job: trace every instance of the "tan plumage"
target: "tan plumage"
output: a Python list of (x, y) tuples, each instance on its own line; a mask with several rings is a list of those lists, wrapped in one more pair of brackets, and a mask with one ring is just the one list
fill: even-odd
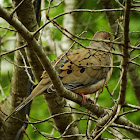
[[(52, 63), (54, 66), (59, 75), (60, 79), (61, 79), (64, 86), (66, 88), (76, 93), (89, 94), (94, 93), (104, 86), (108, 81), (112, 73), (112, 64), (113, 66), (112, 54), (106, 52), (111, 50), (111, 45), (112, 44), (101, 41), (99, 42), (91, 41), (90, 45), (86, 48), (72, 49), (65, 54), (66, 55), (63, 54), (55, 59)], [(38, 96), (44, 92), (52, 92), (53, 87), (46, 71), (44, 71), (42, 75), (42, 79), (40, 82), (32, 92), (31, 95), (24, 100), (8, 117), (7, 119), (13, 114), (15, 113), (21, 109), (34, 98)], [(93, 39), (102, 40), (112, 40), (111, 36), (108, 32), (104, 31), (99, 31), (94, 35)], [(101, 50), (105, 50), (106, 51), (101, 51)]]

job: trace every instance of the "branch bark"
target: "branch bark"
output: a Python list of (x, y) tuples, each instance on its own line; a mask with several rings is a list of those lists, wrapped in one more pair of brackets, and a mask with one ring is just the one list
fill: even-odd
[(125, 101), (126, 92), (127, 82), (127, 77), (128, 63), (130, 55), (128, 49), (130, 45), (129, 34), (129, 26), (130, 14), (131, 4), (131, 0), (127, 0), (126, 3), (125, 9), (124, 22), (124, 35), (123, 33), (124, 44), (122, 52), (124, 57), (123, 58), (121, 66), (122, 68), (122, 78), (120, 90), (120, 94), (119, 101), (121, 105), (123, 105)]
[[(2, 111), (6, 114), (8, 114), (25, 98), (27, 93), (27, 89), (28, 77), (24, 69), (25, 68), (20, 68), (14, 65), (14, 69), (12, 79), (10, 91), (8, 98), (4, 104), (2, 105), (1, 110)], [(10, 119), (6, 122), (4, 122), (4, 120), (5, 116), (1, 115), (0, 116), (0, 120), (2, 121), (2, 125), (1, 128), (2, 128), (0, 132), (1, 138), (1, 140), (6, 140), (4, 139), (11, 140), (12, 140), (14, 136), (14, 139), (19, 129), (23, 124), (22, 122), (18, 122), (17, 120)], [(19, 52), (17, 51), (15, 54), (15, 63), (20, 66), (24, 66), (24, 64), (21, 56)], [(25, 109), (23, 109), (14, 116), (18, 118), (24, 121), (24, 117)], [(17, 47), (23, 45), (23, 39), (22, 41), (21, 36), (18, 35), (17, 40)], [(25, 52), (23, 48), (22, 50), (20, 50), (24, 57), (26, 58)]]
[[(64, 89), (62, 84), (57, 75), (57, 74), (54, 69), (49, 60), (45, 55), (43, 51), (42, 52), (41, 47), (36, 40), (24, 26), (17, 21), (14, 17), (11, 20), (10, 14), (0, 6), (0, 16), (6, 20), (18, 31), (27, 42), (29, 45), (33, 47), (37, 55), (45, 69), (48, 73), (59, 95), (66, 98), (74, 101), (78, 103), (79, 104), (81, 104), (82, 99), (81, 96), (78, 95)], [(91, 101), (87, 100), (83, 106), (84, 107), (88, 109), (92, 112), (98, 116), (102, 116), (103, 114), (107, 114), (108, 112), (104, 109), (98, 106), (91, 103)], [(140, 131), (139, 127), (135, 125), (129, 121), (125, 118), (123, 117), (119, 117), (116, 122), (123, 125), (132, 126), (136, 128), (135, 132), (138, 131), (136, 132)], [(57, 97), (56, 94), (55, 97)], [(132, 133), (134, 133), (133, 131)]]
[[(128, 67), (128, 74), (132, 84), (137, 100), (139, 105), (140, 105), (140, 93), (139, 95), (140, 91), (140, 78), (139, 74), (137, 70), (137, 67), (135, 65), (131, 64), (129, 64)], [(106, 12), (107, 18), (109, 22), (111, 29), (112, 32), (115, 33), (117, 28), (117, 24), (115, 24), (115, 22), (117, 19), (117, 18), (116, 14), (112, 11), (113, 12)], [(107, 8), (112, 9), (114, 8), (112, 2), (113, 1), (106, 0), (108, 1), (100, 0), (102, 4), (105, 9)], [(121, 48), (123, 47), (119, 47), (119, 48), (121, 52)]]
[[(28, 32), (28, 33), (30, 40), (28, 43), (28, 47), (26, 48), (26, 52), (28, 59), (29, 62), (34, 72), (34, 74), (38, 81), (40, 81), (40, 77), (42, 73), (42, 67), (35, 54), (32, 45), (32, 39), (30, 32), (37, 30), (37, 24), (35, 16), (34, 8), (31, 1), (29, 0), (25, 0), (16, 10), (17, 15), (19, 20), (24, 24), (22, 25), (21, 23), (17, 26), (24, 26), (22, 27), (28, 31), (25, 33), (24, 31), (24, 36)], [(46, 101), (48, 105), (50, 112), (52, 115), (56, 113), (65, 112), (70, 112), (70, 110), (62, 107), (63, 106), (66, 104), (66, 101), (62, 98), (56, 95), (55, 97), (51, 97), (51, 101), (50, 98), (46, 98)], [(66, 115), (54, 118), (54, 121), (59, 130), (60, 134), (62, 134), (66, 128), (70, 123), (70, 122), (74, 120), (73, 116), (71, 114), (67, 114), (69, 115)], [(74, 123), (69, 129), (66, 133), (65, 135), (70, 135), (79, 134), (79, 131), (77, 125)], [(76, 140), (80, 140), (83, 138), (80, 136), (74, 137), (66, 138), (63, 139)], [(41, 48), (41, 46), (37, 46), (39, 47), (38, 49), (42, 51), (38, 52), (39, 51), (35, 50), (39, 56), (41, 56), (40, 52), (44, 54), (43, 55), (45, 58), (46, 56)], [(22, 1), (18, 0), (20, 1), (15, 1), (15, 4), (17, 8), (18, 4)], [(36, 41), (37, 36), (35, 36), (34, 41), (38, 44), (37, 39)], [(10, 18), (10, 13), (7, 13), (7, 15), (9, 14), (10, 21), (11, 20), (15, 18)], [(61, 102), (61, 106), (58, 106), (58, 102)], [(51, 64), (49, 60), (47, 57), (47, 59), (51, 66)], [(15, 135), (18, 129), (15, 129)], [(23, 126), (20, 123), (19, 127)], [(15, 81), (16, 84), (19, 81)], [(14, 136), (10, 137), (13, 139)], [(24, 110), (21, 111), (24, 113)], [(23, 79), (22, 77), (20, 80), (20, 82), (22, 78)], [(5, 114), (9, 114), (9, 111), (8, 113)], [(17, 20), (16, 18), (15, 20)], [(22, 33), (21, 35), (23, 35)], [(44, 63), (46, 63), (45, 61)], [(52, 105), (53, 103), (53, 107)], [(22, 116), (24, 116), (23, 114)], [(29, 16), (30, 15), (32, 16)], [(55, 82), (55, 79), (54, 80)], [(25, 92), (26, 94), (26, 91)], [(12, 109), (13, 111), (13, 108)]]
[(130, 63), (129, 64), (128, 71), (129, 77), (130, 77), (134, 92), (135, 92), (136, 98), (138, 102), (138, 103), (140, 107), (140, 77), (137, 69), (135, 65)]

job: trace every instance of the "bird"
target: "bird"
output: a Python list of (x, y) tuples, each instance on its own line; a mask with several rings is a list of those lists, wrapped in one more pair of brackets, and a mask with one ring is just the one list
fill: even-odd
[[(109, 52), (112, 50), (113, 46), (111, 42), (113, 39), (110, 33), (106, 31), (99, 31), (94, 34), (93, 39), (90, 43), (88, 47), (84, 47), (75, 49), (71, 49), (58, 57), (56, 57), (52, 63), (52, 64), (57, 72), (59, 77), (61, 80), (64, 87), (69, 90), (77, 94), (80, 94), (83, 98), (82, 104), (83, 103), (84, 103), (86, 99), (85, 95), (94, 93), (103, 88), (110, 78), (112, 74), (113, 68), (113, 57), (111, 53)], [(16, 113), (29, 103), (32, 100), (36, 97), (44, 93), (48, 93), (56, 91), (55, 90), (47, 73), (47, 71), (44, 71), (41, 77), (42, 79), (39, 83), (33, 90), (29, 96), (18, 106), (14, 109), (12, 113), (6, 118), (6, 120), (12, 115)], [(99, 41), (94, 41), (97, 40)]]

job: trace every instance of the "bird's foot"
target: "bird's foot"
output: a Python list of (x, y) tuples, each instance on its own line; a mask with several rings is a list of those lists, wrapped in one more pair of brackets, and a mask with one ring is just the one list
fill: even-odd
[(83, 94), (85, 93), (78, 93), (81, 97), (82, 95), (82, 104), (84, 104), (87, 99), (85, 95)]
[(91, 99), (89, 98), (87, 99), (84, 93), (78, 93), (81, 97), (82, 95), (82, 104), (86, 103), (84, 102), (88, 100), (94, 104), (96, 103)]

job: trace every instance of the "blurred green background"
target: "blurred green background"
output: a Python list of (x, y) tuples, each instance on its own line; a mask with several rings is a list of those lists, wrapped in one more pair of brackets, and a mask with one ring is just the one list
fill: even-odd
[[(74, 33), (75, 35), (79, 34), (83, 31), (88, 31), (81, 37), (92, 38), (95, 31), (103, 30), (110, 31), (109, 23), (108, 22), (106, 16), (104, 12), (97, 13), (81, 12), (76, 12), (78, 13), (73, 13), (75, 22), (74, 29)], [(9, 92), (13, 69), (13, 65), (6, 60), (2, 58), (0, 58), (1, 65), (0, 70), (0, 82), (6, 96), (8, 96)], [(41, 120), (46, 118), (50, 116), (50, 115), (45, 102), (43, 96), (35, 98), (32, 104), (32, 108), (30, 114), (31, 117)], [(6, 51), (14, 49), (16, 41), (16, 33), (0, 28), (0, 40), (1, 44), (0, 49), (0, 53), (4, 53)], [(80, 1), (78, 0), (75, 9), (95, 9), (95, 10), (103, 8), (100, 2), (95, 0), (87, 0), (89, 1), (84, 0)], [(99, 96), (98, 103), (100, 106), (109, 108), (113, 106), (113, 102), (105, 87), (103, 93)], [(132, 12), (130, 19), (130, 32), (136, 31), (140, 31), (140, 23), (139, 25), (140, 14), (136, 12)], [(138, 105), (130, 80), (128, 79), (127, 89), (126, 100), (129, 104)], [(114, 68), (112, 76), (108, 84), (109, 90), (112, 92), (118, 81), (120, 76), (120, 70), (115, 68)], [(50, 120), (50, 124), (47, 122), (35, 125), (34, 125), (39, 131), (50, 134), (53, 129), (51, 125), (52, 120)], [(65, 3), (61, 3), (58, 7), (52, 8), (50, 10), (49, 17), (52, 18), (57, 15), (64, 12)], [(34, 131), (30, 124), (27, 129), (27, 133), (32, 140), (45, 140), (45, 138)], [(140, 112), (135, 113), (126, 115), (126, 117), (134, 123), (140, 126)], [(51, 32), (51, 36), (56, 40), (60, 41), (62, 37), (62, 33), (56, 28), (52, 28)], [(130, 41), (133, 46), (140, 37), (140, 32), (136, 33), (130, 33)], [(78, 123), (79, 127), (82, 133), (85, 133), (87, 121), (83, 120)], [(0, 26), (8, 28), (10, 26), (4, 20), (0, 19)], [(3, 57), (5, 57), (12, 62), (14, 61), (14, 52)], [(113, 96), (114, 100), (118, 98), (120, 88), (119, 85)], [(8, 0), (0, 1), (5, 6), (11, 6), (11, 1)], [(62, 26), (64, 16), (55, 19)], [(61, 0), (54, 0), (51, 4), (52, 7), (57, 4)], [(114, 61), (116, 66), (120, 64), (116, 56), (114, 56)], [(48, 54), (49, 58), (52, 60), (55, 58), (56, 54)], [(112, 136), (106, 132), (102, 135), (107, 138), (111, 138)], [(86, 46), (89, 44), (89, 41), (80, 41), (79, 42)], [(140, 51), (138, 50), (132, 53), (132, 57), (140, 53)], [(54, 130), (53, 136), (59, 136), (58, 132)], [(116, 12), (117, 18), (119, 19), (121, 12)], [(86, 110), (78, 105), (77, 105), (73, 105), (82, 110)], [(0, 100), (2, 101), (4, 97), (0, 93)], [(119, 7), (114, 1), (113, 5), (117, 8)], [(48, 42), (42, 42), (45, 48)], [(45, 7), (48, 7), (48, 3), (49, 2), (45, 1)], [(139, 57), (135, 62), (140, 63)], [(24, 140), (28, 140), (26, 136), (24, 136)], [(95, 123), (93, 123), (91, 127), (92, 128), (94, 127)], [(139, 66), (137, 68), (140, 74)], [(76, 115), (77, 117), (81, 117), (81, 115)], [(87, 116), (83, 116), (83, 118), (88, 118)], [(95, 95), (91, 95), (93, 99)], [(116, 46), (116, 53), (118, 50)], [(129, 110), (127, 107), (125, 111)], [(30, 119), (34, 122), (35, 120)], [(41, 21), (41, 26), (43, 23)], [(74, 46), (78, 47), (77, 45)]]

